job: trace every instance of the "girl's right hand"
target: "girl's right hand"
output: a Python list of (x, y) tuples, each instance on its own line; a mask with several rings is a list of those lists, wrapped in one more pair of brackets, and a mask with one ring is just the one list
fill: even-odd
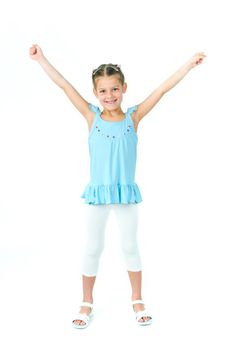
[(38, 45), (34, 44), (33, 44), (29, 51), (29, 53), (30, 57), (34, 60), (37, 60), (41, 58), (42, 57), (44, 57), (43, 53), (41, 49)]

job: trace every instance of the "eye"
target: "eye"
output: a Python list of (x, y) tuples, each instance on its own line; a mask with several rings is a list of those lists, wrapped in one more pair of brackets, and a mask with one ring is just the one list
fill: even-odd
[(112, 90), (116, 91), (120, 90), (116, 87)]
[(105, 93), (105, 90), (101, 90), (98, 92), (102, 93)]

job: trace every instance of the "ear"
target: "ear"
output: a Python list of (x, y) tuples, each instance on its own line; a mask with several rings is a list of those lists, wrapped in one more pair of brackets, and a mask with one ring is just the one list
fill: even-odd
[(127, 83), (124, 83), (123, 85), (123, 89), (122, 90), (124, 94), (127, 90)]

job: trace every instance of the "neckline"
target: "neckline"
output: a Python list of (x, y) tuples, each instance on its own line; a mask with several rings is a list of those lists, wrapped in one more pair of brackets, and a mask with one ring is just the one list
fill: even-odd
[(124, 113), (124, 118), (121, 120), (114, 121), (106, 120), (105, 120), (101, 117), (102, 113), (101, 110), (99, 114), (100, 119), (104, 122), (111, 123), (119, 123), (124, 121), (127, 117), (127, 113)]

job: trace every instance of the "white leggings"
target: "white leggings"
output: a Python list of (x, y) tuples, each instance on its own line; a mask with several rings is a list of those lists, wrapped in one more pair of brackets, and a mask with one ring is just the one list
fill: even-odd
[(87, 241), (86, 248), (83, 260), (82, 273), (86, 276), (96, 276), (98, 269), (100, 257), (104, 247), (104, 243), (105, 229), (110, 210), (114, 210), (115, 211), (120, 233), (121, 241), (121, 246), (126, 265), (128, 271), (141, 271), (141, 262), (137, 244), (138, 211), (138, 204), (102, 204), (100, 205), (87, 205), (86, 208), (87, 234)]

